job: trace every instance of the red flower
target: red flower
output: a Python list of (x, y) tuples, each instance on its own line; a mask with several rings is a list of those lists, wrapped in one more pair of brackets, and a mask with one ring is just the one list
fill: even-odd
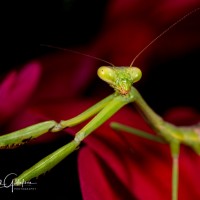
[(30, 63), (22, 69), (20, 73), (18, 73), (15, 71), (11, 71), (3, 81), (0, 86), (0, 94), (1, 98), (0, 103), (0, 108), (1, 112), (0, 119), (1, 124), (9, 120), (23, 110), (25, 106), (30, 100), (30, 98), (33, 94), (37, 86), (38, 82), (40, 78), (40, 72), (41, 74), (39, 63), (35, 62), (31, 63)]
[[(126, 106), (88, 137), (84, 142), (84, 146), (78, 150), (78, 173), (83, 200), (120, 199), (171, 199), (171, 159), (168, 146), (159, 144), (124, 133), (116, 133), (109, 126), (110, 121), (117, 121), (146, 131), (155, 134), (132, 107)], [(52, 119), (56, 120), (67, 119), (79, 114), (112, 91), (107, 85), (103, 83), (97, 78), (96, 73), (99, 63), (87, 57), (64, 52), (59, 54), (49, 55), (29, 64), (18, 72), (10, 72), (0, 86), (0, 121), (5, 133), (42, 121)], [(162, 31), (185, 13), (199, 5), (199, 1), (185, 1), (178, 4), (178, 1), (170, 1), (145, 3), (128, 0), (109, 1), (108, 9), (105, 15), (105, 21), (102, 31), (92, 46), (86, 48), (91, 54), (107, 60), (117, 65), (130, 65), (134, 56)], [(177, 55), (184, 55), (200, 45), (199, 32), (199, 27), (195, 27), (197, 34), (192, 30), (183, 30), (181, 25), (177, 25), (177, 33), (166, 36), (167, 40), (161, 39), (157, 43), (162, 47), (152, 46), (135, 62), (140, 63), (144, 76), (144, 81), (153, 76), (151, 65), (167, 60)], [(190, 199), (199, 199), (200, 195), (199, 189), (200, 177), (198, 172), (200, 168), (200, 157), (186, 147), (182, 147), (180, 159), (179, 199), (183, 200)], [(169, 109), (167, 114), (162, 116), (167, 120), (179, 125), (192, 124), (198, 122), (200, 118), (200, 114), (192, 108), (178, 107), (180, 108)], [(53, 143), (60, 134), (47, 134), (34, 142), (35, 145)], [(66, 131), (73, 135), (82, 125), (70, 129)], [(145, 93), (145, 88), (140, 84), (136, 85)], [(195, 18), (188, 18), (189, 23)], [(48, 190), (50, 195), (55, 191)], [(67, 179), (64, 175), (62, 170), (61, 176)], [(73, 180), (74, 174), (70, 174)], [(59, 183), (60, 188), (63, 183)]]

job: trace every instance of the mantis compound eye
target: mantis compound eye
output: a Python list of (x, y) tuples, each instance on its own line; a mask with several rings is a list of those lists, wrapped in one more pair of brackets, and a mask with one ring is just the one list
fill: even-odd
[(140, 69), (136, 67), (130, 67), (126, 69), (129, 70), (130, 75), (132, 79), (132, 83), (134, 83), (140, 80), (142, 76), (142, 73)]
[(99, 68), (97, 72), (98, 75), (101, 79), (110, 84), (114, 84), (114, 83), (116, 79), (116, 75), (115, 70), (110, 67), (104, 66), (103, 66)]

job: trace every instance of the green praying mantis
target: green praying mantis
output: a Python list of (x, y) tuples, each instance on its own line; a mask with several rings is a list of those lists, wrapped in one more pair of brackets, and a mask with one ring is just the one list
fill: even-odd
[(36, 138), (48, 132), (56, 133), (66, 128), (75, 126), (92, 117), (93, 117), (81, 130), (76, 133), (74, 139), (70, 142), (53, 152), (25, 171), (20, 175), (14, 179), (14, 185), (21, 185), (24, 181), (28, 181), (50, 170), (59, 163), (66, 157), (73, 152), (80, 146), (81, 142), (113, 115), (124, 106), (130, 103), (134, 104), (151, 127), (157, 134), (156, 136), (141, 131), (118, 123), (112, 123), (111, 127), (116, 130), (120, 131), (121, 130), (138, 135), (145, 138), (153, 140), (156, 142), (167, 143), (170, 148), (173, 162), (172, 163), (172, 200), (178, 200), (178, 164), (180, 145), (183, 144), (188, 146), (198, 154), (200, 155), (200, 125), (185, 127), (176, 126), (163, 120), (162, 118), (151, 109), (142, 97), (138, 90), (132, 85), (141, 79), (142, 73), (140, 69), (133, 66), (135, 59), (148, 47), (171, 28), (190, 14), (197, 11), (199, 9), (196, 9), (183, 17), (178, 21), (172, 25), (162, 33), (141, 51), (134, 59), (129, 67), (101, 66), (97, 72), (99, 78), (106, 82), (114, 89), (114, 93), (105, 98), (82, 113), (68, 120), (63, 120), (58, 123), (53, 120), (42, 122), (5, 135), (0, 136), (0, 148), (14, 148), (28, 141)]

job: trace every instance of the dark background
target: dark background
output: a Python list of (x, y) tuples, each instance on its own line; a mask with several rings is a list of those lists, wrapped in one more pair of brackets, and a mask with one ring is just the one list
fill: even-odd
[(59, 0), (55, 1), (9, 1), (1, 3), (1, 10), (4, 11), (1, 20), (1, 55), (0, 64), (2, 73), (7, 71), (11, 68), (21, 64), (31, 59), (55, 50), (50, 48), (41, 47), (40, 44), (55, 45), (55, 46), (72, 48), (73, 47), (83, 45), (89, 43), (98, 33), (101, 28), (102, 21), (104, 16), (104, 10), (106, 7), (106, 1), (104, 0), (99, 1), (87, 0), (82, 1), (80, 0)]

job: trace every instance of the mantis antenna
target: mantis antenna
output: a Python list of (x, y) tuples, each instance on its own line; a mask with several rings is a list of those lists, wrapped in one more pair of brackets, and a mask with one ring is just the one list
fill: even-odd
[[(185, 19), (199, 10), (200, 10), (200, 7), (197, 8), (193, 10), (188, 13), (171, 25), (160, 34), (148, 44), (135, 56), (130, 65), (130, 67), (133, 67), (133, 65), (137, 58), (147, 49), (160, 38), (166, 33), (170, 30), (176, 25), (178, 24)], [(110, 65), (111, 66), (115, 67), (115, 65), (108, 61), (88, 54), (82, 53), (81, 52), (66, 48), (64, 48), (56, 46), (44, 44), (40, 44), (40, 46), (41, 46), (57, 49), (74, 53), (92, 58), (106, 63)]]
[(176, 25), (192, 14), (198, 11), (199, 9), (200, 11), (200, 8), (197, 8), (193, 10), (188, 13), (181, 18), (177, 21), (171, 25), (160, 34), (154, 39), (146, 46), (138, 53), (132, 61), (130, 65), (131, 68), (133, 66), (133, 64), (138, 57), (150, 46), (154, 43), (166, 33)]
[(79, 54), (85, 56), (89, 57), (90, 58), (96, 59), (97, 60), (102, 61), (114, 67), (114, 63), (113, 65), (112, 63), (100, 58), (87, 54), (82, 53), (77, 51), (66, 48), (62, 48), (57, 46), (42, 44), (39, 45), (42, 46), (56, 49), (66, 51), (73, 53)]

